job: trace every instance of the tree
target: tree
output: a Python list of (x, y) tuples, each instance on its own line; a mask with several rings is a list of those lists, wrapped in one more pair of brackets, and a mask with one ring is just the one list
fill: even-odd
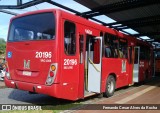
[(5, 40), (2, 38), (0, 38), (0, 44), (6, 44)]
[(2, 38), (0, 38), (0, 55), (3, 54), (5, 54), (6, 48), (6, 41)]

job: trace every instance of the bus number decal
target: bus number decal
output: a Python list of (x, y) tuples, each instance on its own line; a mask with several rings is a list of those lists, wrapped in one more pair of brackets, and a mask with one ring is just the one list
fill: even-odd
[(64, 65), (73, 65), (71, 66), (76, 65), (77, 65), (77, 59), (64, 59)]
[(35, 58), (40, 59), (40, 62), (51, 62), (52, 54), (52, 52), (36, 52)]
[(52, 52), (36, 52), (36, 54), (35, 58), (52, 58)]
[(64, 59), (64, 69), (69, 70), (73, 69), (73, 66), (76, 65), (77, 65), (77, 59)]

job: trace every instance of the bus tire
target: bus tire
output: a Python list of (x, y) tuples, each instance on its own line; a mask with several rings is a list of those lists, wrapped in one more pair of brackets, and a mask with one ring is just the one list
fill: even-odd
[(113, 96), (115, 89), (116, 82), (114, 77), (111, 75), (110, 75), (107, 80), (106, 83), (106, 90), (104, 94), (104, 96), (109, 97)]

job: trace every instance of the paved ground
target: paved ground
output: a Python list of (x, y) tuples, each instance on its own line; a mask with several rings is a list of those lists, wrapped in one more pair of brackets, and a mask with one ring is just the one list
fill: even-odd
[[(0, 81), (0, 104), (33, 104), (31, 103), (36, 104), (44, 104), (49, 105), (47, 104), (56, 105), (61, 105), (63, 103), (70, 103), (73, 101), (68, 101), (60, 99), (57, 99), (46, 95), (40, 94), (30, 94), (26, 91), (24, 91), (16, 89), (9, 88), (5, 87), (5, 86), (4, 82)], [(81, 103), (79, 102), (86, 103), (92, 103), (98, 101), (96, 100), (101, 100), (106, 99), (105, 97), (101, 98), (100, 98), (97, 96), (92, 96), (94, 97), (90, 97), (83, 100), (78, 101), (77, 103)], [(123, 92), (134, 89), (135, 88), (139, 86), (135, 86), (133, 87), (126, 88), (128, 87), (126, 87), (116, 91), (115, 94), (116, 95), (121, 94)], [(65, 101), (67, 102), (64, 102)]]
[(54, 105), (58, 99), (52, 98), (52, 97), (40, 94), (30, 94), (26, 91), (22, 91), (17, 89), (6, 88), (4, 89), (0, 89), (0, 104), (33, 104), (31, 103), (36, 104), (52, 104)]
[[(98, 112), (105, 113), (116, 113), (114, 112), (123, 113), (159, 113), (160, 111), (160, 110), (155, 110), (159, 108), (160, 108), (160, 77), (156, 77), (153, 81), (137, 87), (133, 88), (130, 90), (125, 91), (118, 94), (115, 94), (113, 97), (109, 98), (104, 98), (94, 103), (92, 104), (94, 105), (85, 105), (87, 106), (80, 108), (82, 109), (74, 112), (77, 113), (100, 113)], [(120, 110), (118, 109), (122, 109), (123, 105), (125, 109), (131, 109), (132, 106), (133, 110)], [(115, 108), (112, 107), (112, 108), (116, 110), (109, 110), (111, 107), (111, 105), (115, 106)], [(101, 109), (99, 110), (91, 110), (92, 109)], [(119, 110), (117, 112), (116, 108), (117, 109)], [(147, 110), (142, 110), (142, 109), (146, 109)], [(107, 110), (103, 110), (106, 108)], [(86, 109), (90, 109), (90, 110), (86, 110)], [(140, 104), (142, 105), (139, 105)], [(152, 105), (153, 104), (155, 105)]]
[(0, 88), (3, 87), (5, 87), (5, 85), (3, 81), (0, 81)]

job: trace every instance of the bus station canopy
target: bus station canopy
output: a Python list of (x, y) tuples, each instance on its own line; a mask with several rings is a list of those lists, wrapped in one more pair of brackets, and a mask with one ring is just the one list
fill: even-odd
[(91, 11), (86, 12), (82, 13), (83, 16), (87, 18), (90, 18), (101, 15), (105, 15), (115, 20), (116, 22), (106, 24), (111, 27), (116, 26), (115, 29), (123, 31), (124, 30), (130, 28), (131, 28), (139, 33), (133, 35), (138, 38), (142, 36), (148, 36), (150, 39), (145, 40), (153, 43), (153, 44), (157, 42), (157, 45), (159, 41), (160, 43), (160, 0), (74, 0), (77, 2), (91, 9)]

